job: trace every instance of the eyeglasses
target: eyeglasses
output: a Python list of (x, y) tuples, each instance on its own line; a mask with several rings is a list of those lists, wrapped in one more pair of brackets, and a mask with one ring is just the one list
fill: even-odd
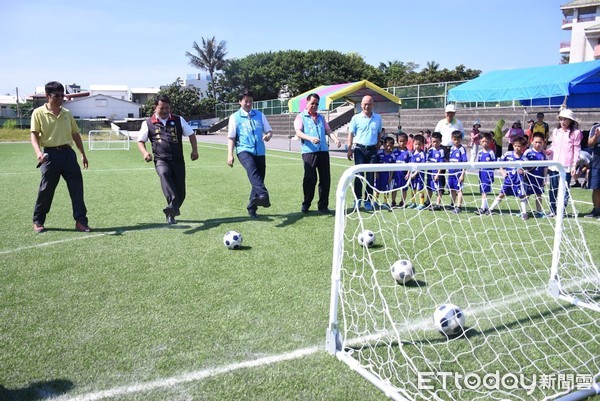
[(50, 96), (54, 98), (64, 98), (64, 93), (60, 93), (56, 92), (57, 93), (50, 93)]

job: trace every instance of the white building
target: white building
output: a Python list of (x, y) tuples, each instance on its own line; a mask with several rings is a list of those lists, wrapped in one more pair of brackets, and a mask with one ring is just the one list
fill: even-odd
[(123, 100), (104, 94), (96, 94), (87, 97), (77, 98), (64, 103), (64, 107), (71, 111), (72, 115), (77, 119), (98, 119), (119, 120), (129, 118), (140, 118), (140, 105), (128, 100)]
[[(2, 95), (0, 98), (0, 118), (14, 118), (18, 117), (17, 112), (14, 108), (17, 104), (17, 96), (11, 95), (5, 95), (7, 96)], [(18, 103), (23, 104), (26, 102), (23, 98), (18, 99)]]
[(198, 89), (200, 92), (200, 97), (207, 97), (208, 91), (208, 87), (210, 80), (210, 76), (208, 75), (204, 76), (203, 78), (201, 74), (188, 74), (186, 78), (183, 83), (183, 87), (192, 87)]
[(131, 88), (132, 101), (141, 105), (145, 104), (149, 99), (154, 99), (157, 95), (160, 89), (156, 88), (146, 87), (148, 88)]
[(561, 29), (571, 31), (571, 41), (560, 43), (560, 54), (569, 57), (569, 63), (573, 63), (600, 59), (600, 0), (575, 0), (561, 5), (561, 10), (564, 16)]
[(99, 94), (110, 96), (114, 98), (128, 101), (132, 101), (131, 93), (129, 90), (127, 85), (90, 85), (89, 90), (90, 96), (93, 96)]

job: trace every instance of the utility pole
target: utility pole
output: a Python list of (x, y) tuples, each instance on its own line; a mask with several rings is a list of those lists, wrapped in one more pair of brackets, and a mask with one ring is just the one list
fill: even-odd
[(19, 94), (18, 87), (16, 87), (16, 95), (17, 113), (19, 121), (19, 128), (22, 128), (22, 122), (20, 110), (19, 101)]

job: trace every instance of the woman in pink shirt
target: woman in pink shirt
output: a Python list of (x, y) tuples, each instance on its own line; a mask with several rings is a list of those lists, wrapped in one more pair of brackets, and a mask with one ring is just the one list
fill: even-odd
[[(575, 173), (581, 147), (582, 133), (577, 127), (577, 120), (572, 110), (564, 109), (559, 112), (559, 126), (553, 130), (551, 137), (552, 144), (550, 148), (547, 152), (549, 159), (558, 162), (564, 167), (566, 172), (565, 193), (565, 214), (569, 195), (568, 189), (571, 179), (571, 175)], [(549, 170), (550, 188), (549, 192), (550, 210), (550, 216), (556, 215), (556, 204), (558, 191), (559, 177), (559, 173), (556, 168), (550, 166)]]

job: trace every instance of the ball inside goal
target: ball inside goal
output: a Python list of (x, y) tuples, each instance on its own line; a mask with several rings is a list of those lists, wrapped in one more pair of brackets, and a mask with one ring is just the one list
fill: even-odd
[(415, 271), (413, 265), (410, 260), (402, 259), (393, 263), (391, 267), (391, 273), (393, 277), (397, 282), (401, 284), (405, 284), (413, 279), (415, 275)]
[(360, 246), (369, 248), (373, 246), (375, 243), (375, 239), (376, 239), (375, 235), (372, 231), (367, 229), (368, 230), (364, 230), (358, 234), (357, 239), (358, 243)]
[(461, 308), (453, 304), (448, 303), (440, 306), (435, 310), (433, 317), (435, 326), (439, 331), (447, 336), (455, 336), (463, 332), (465, 325), (465, 317)]
[(241, 234), (239, 232), (235, 231), (228, 231), (224, 236), (223, 241), (225, 246), (229, 249), (233, 250), (238, 249), (241, 247), (243, 239)]

